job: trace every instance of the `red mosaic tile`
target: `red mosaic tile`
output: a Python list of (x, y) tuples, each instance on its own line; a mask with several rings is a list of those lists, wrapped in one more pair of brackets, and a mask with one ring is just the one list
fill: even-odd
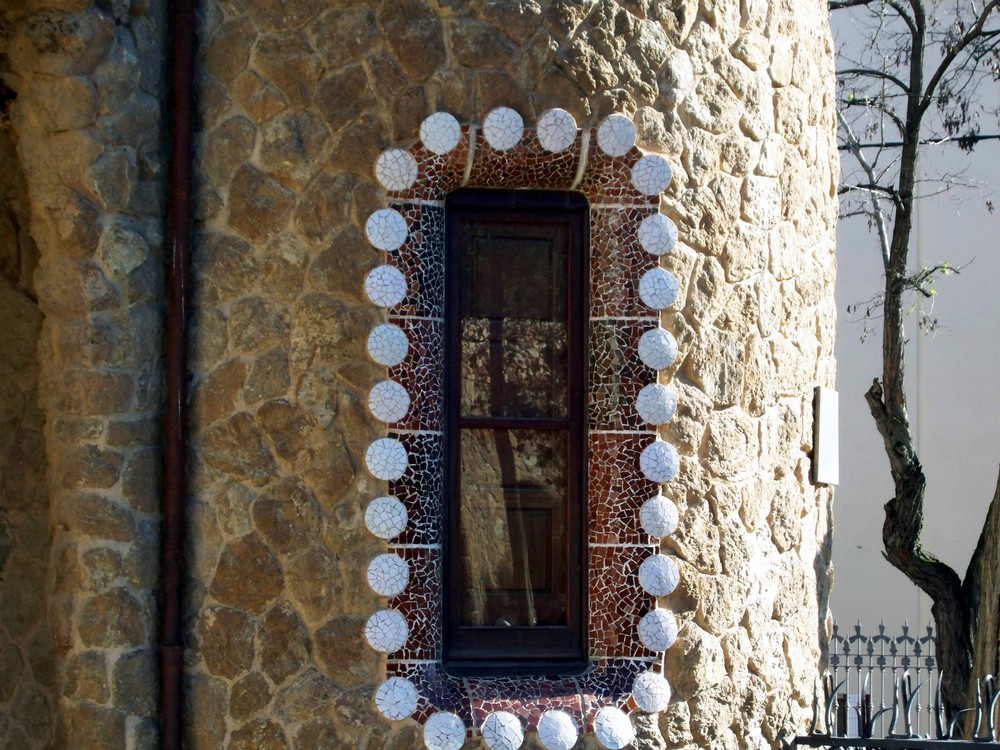
[(547, 152), (538, 140), (534, 129), (527, 129), (520, 143), (508, 151), (498, 151), (489, 146), (480, 128), (476, 135), (476, 148), (474, 164), (468, 185), (475, 187), (496, 187), (511, 188), (528, 187), (538, 189), (570, 189), (576, 177), (582, 136), (579, 131), (573, 145), (559, 153)]
[(406, 507), (408, 515), (408, 525), (395, 542), (400, 545), (435, 545), (440, 543), (441, 536), (444, 456), (442, 436), (438, 434), (417, 433), (389, 433), (402, 442), (408, 453), (409, 466), (401, 479), (388, 482), (389, 494), (396, 496)]
[(652, 657), (653, 653), (640, 642), (637, 635), (637, 623), (644, 614), (655, 606), (655, 599), (641, 589), (637, 573), (640, 563), (657, 550), (652, 546), (590, 546), (589, 551), (589, 593), (590, 599), (589, 654), (592, 659), (615, 657)]
[(632, 684), (636, 676), (650, 668), (654, 660), (650, 659), (609, 659), (598, 662), (594, 669), (578, 679), (585, 718), (584, 724), (587, 732), (594, 732), (594, 719), (598, 711), (605, 706), (613, 706), (625, 710), (630, 702)]
[(410, 406), (406, 416), (390, 428), (405, 430), (441, 430), (443, 417), (443, 384), (444, 366), (442, 357), (443, 345), (443, 323), (435, 320), (390, 316), (390, 321), (401, 327), (407, 335), (409, 346), (408, 354), (402, 363), (389, 369), (389, 377), (402, 385), (410, 396)]
[(641, 220), (656, 210), (628, 209), (622, 210), (592, 207), (590, 215), (591, 227), (591, 317), (637, 317), (654, 315), (653, 311), (642, 303), (638, 291), (638, 282), (642, 275), (658, 265), (658, 259), (643, 249), (639, 244), (637, 228)]
[(403, 592), (389, 600), (388, 606), (398, 610), (405, 616), (409, 630), (407, 641), (400, 650), (392, 654), (390, 658), (402, 660), (436, 660), (441, 658), (441, 615), (442, 587), (440, 550), (390, 545), (389, 550), (396, 553), (409, 564), (409, 581)]
[(538, 721), (546, 710), (560, 709), (571, 715), (578, 724), (582, 726), (583, 714), (576, 678), (512, 677), (508, 678), (471, 678), (467, 680), (475, 723), (479, 727), (489, 714), (498, 711), (512, 711), (525, 723), (527, 729), (536, 730)]
[(631, 168), (643, 153), (634, 147), (623, 156), (613, 157), (606, 154), (598, 147), (596, 133), (591, 136), (586, 170), (577, 188), (586, 195), (592, 204), (614, 204), (659, 206), (659, 195), (648, 196), (643, 194), (631, 183)]
[(435, 154), (418, 141), (409, 151), (417, 161), (418, 169), (417, 179), (410, 189), (403, 191), (392, 191), (387, 194), (392, 200), (409, 201), (441, 201), (450, 192), (462, 186), (469, 155), (469, 135), (470, 129), (467, 125), (461, 127), (462, 135), (457, 146), (453, 150), (441, 155)]
[(644, 421), (636, 409), (636, 400), (640, 389), (656, 381), (658, 374), (642, 362), (638, 354), (638, 339), (649, 329), (658, 324), (656, 317), (641, 320), (603, 319), (590, 321), (589, 342), (590, 356), (588, 420), (590, 430), (651, 430), (651, 426)]
[(387, 253), (388, 261), (402, 272), (407, 282), (407, 292), (403, 299), (391, 312), (397, 315), (442, 318), (444, 308), (444, 207), (406, 203), (394, 203), (393, 207), (403, 215), (408, 225), (407, 239), (400, 247)]
[[(588, 535), (590, 544), (648, 544), (651, 538), (641, 528), (639, 511), (645, 500), (657, 494), (658, 485), (644, 477), (639, 470), (639, 457), (642, 451), (655, 437), (654, 433), (604, 433), (592, 433), (589, 437)], [(594, 581), (595, 573), (591, 568), (590, 577)], [(608, 652), (601, 655), (612, 655)]]

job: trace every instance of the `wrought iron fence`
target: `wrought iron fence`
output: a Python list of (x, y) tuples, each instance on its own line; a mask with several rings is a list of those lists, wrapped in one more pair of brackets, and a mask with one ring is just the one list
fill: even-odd
[(946, 717), (942, 704), (933, 626), (926, 626), (926, 633), (912, 633), (905, 623), (900, 635), (887, 635), (884, 623), (879, 625), (877, 634), (865, 635), (859, 622), (850, 633), (842, 634), (838, 625), (834, 625), (828, 653), (828, 669), (817, 685), (812, 723), (808, 735), (796, 737), (791, 747), (860, 748), (891, 750), (916, 750), (938, 748), (952, 750), (977, 749), (999, 746), (996, 722), (1000, 691), (992, 675), (981, 681), (975, 706), (960, 713), (970, 717), (973, 728), (973, 738), (962, 740), (957, 729), (959, 717)]

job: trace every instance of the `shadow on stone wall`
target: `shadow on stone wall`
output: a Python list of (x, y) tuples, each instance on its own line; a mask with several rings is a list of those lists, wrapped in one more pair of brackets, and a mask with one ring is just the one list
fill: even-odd
[(14, 94), (0, 80), (0, 176), (0, 260), (0, 506), (0, 708), (0, 747), (30, 749), (52, 747), (55, 672), (44, 598), (38, 594), (45, 589), (51, 538), (43, 431), (44, 417), (38, 403), (38, 347), (42, 318), (33, 290), (32, 276), (37, 262), (37, 251), (29, 233), (27, 190), (16, 152), (16, 142), (6, 123), (5, 112)]

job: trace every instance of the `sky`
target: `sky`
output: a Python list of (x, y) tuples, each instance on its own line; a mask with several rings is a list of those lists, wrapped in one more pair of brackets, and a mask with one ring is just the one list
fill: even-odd
[[(907, 366), (909, 415), (917, 436), (917, 447), (927, 481), (924, 547), (964, 575), (996, 486), (1000, 461), (1000, 303), (997, 288), (1000, 277), (1000, 212), (990, 215), (984, 202), (1000, 184), (1000, 146), (995, 142), (981, 143), (970, 156), (948, 145), (926, 152), (921, 166), (926, 175), (964, 170), (965, 177), (984, 186), (973, 190), (956, 190), (918, 203), (913, 265), (946, 261), (965, 270), (937, 282), (933, 313), (940, 325), (932, 337), (919, 332), (912, 317), (905, 329), (910, 341)], [(842, 628), (861, 620), (867, 632), (883, 620), (892, 633), (905, 621), (920, 628), (930, 620), (930, 601), (881, 556), (882, 505), (892, 496), (893, 487), (884, 450), (863, 395), (881, 369), (881, 336), (877, 332), (862, 344), (863, 326), (845, 312), (849, 304), (871, 298), (883, 278), (876, 240), (863, 218), (841, 220), (837, 235), (838, 279), (837, 386), (840, 396), (840, 484), (835, 493), (834, 584), (831, 608)]]

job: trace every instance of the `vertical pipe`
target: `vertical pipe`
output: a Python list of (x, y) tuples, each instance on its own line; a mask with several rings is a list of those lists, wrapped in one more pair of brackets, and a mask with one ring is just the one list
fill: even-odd
[(161, 749), (181, 750), (183, 734), (183, 586), (186, 573), (185, 540), (187, 401), (187, 294), (191, 233), (192, 148), (194, 101), (195, 0), (173, 0), (170, 4), (169, 35), (172, 45), (170, 60), (170, 165), (167, 204), (166, 238), (168, 251), (167, 302), (164, 349), (166, 394), (163, 427), (163, 482), (161, 546), (161, 578), (162, 592), (159, 636)]

